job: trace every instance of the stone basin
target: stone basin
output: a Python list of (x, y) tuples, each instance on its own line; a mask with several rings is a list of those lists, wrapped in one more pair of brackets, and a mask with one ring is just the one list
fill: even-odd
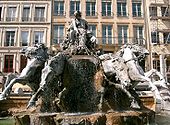
[(115, 111), (104, 113), (99, 112), (95, 113), (87, 112), (81, 113), (77, 112), (79, 113), (19, 113), (14, 115), (15, 121), (16, 121), (16, 125), (144, 125), (153, 122), (154, 118), (154, 112), (147, 110), (143, 111)]

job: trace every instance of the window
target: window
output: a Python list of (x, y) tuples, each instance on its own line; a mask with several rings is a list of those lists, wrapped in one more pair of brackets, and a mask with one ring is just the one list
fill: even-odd
[(152, 43), (159, 43), (159, 33), (157, 32), (151, 32), (151, 37)]
[(128, 26), (126, 25), (122, 25), (118, 26), (118, 44), (121, 45), (126, 44), (128, 41)]
[(102, 28), (102, 44), (112, 44), (112, 26), (110, 25), (103, 25)]
[(166, 32), (167, 33), (163, 33), (164, 40), (164, 44), (170, 44), (170, 33)]
[(126, 7), (126, 1), (118, 0), (117, 1), (117, 16), (127, 16)]
[(89, 0), (91, 1), (87, 0), (86, 1), (86, 16), (96, 16), (96, 1), (93, 1)]
[(42, 31), (35, 31), (34, 34), (34, 44), (41, 43), (45, 42), (44, 41), (43, 37), (44, 39), (44, 32)]
[(14, 41), (15, 35), (15, 31), (6, 31), (6, 37), (4, 46), (14, 46)]
[(54, 1), (54, 15), (57, 16), (63, 16), (64, 14), (64, 1)]
[(80, 11), (80, 1), (76, 1), (72, 0), (70, 2), (70, 16), (73, 16), (75, 11), (78, 10), (76, 11)]
[(160, 64), (159, 55), (158, 55), (155, 53), (153, 53), (153, 58), (152, 56), (153, 60), (153, 68), (159, 71), (160, 71)]
[(134, 26), (133, 30), (134, 34), (134, 42), (138, 43), (140, 45), (144, 45), (145, 44), (143, 40), (144, 40), (143, 37), (143, 26)]
[(150, 15), (151, 16), (157, 16), (157, 7), (149, 7)]
[(30, 13), (30, 7), (23, 7), (22, 22), (23, 21), (30, 21), (29, 15)]
[(133, 2), (132, 5), (132, 9), (133, 17), (141, 17), (141, 2)]
[(102, 0), (102, 16), (111, 16), (111, 11), (112, 13), (111, 7), (111, 3), (112, 5), (111, 0)]
[(8, 7), (7, 12), (6, 22), (7, 21), (16, 21), (16, 7)]
[(96, 25), (89, 25), (89, 30), (94, 34), (92, 35), (96, 36)]
[(8, 73), (9, 72), (13, 72), (13, 62), (14, 56), (12, 55), (5, 55), (4, 66), (4, 72)]
[(58, 44), (62, 42), (64, 37), (64, 25), (54, 25), (54, 32), (53, 37), (54, 35), (53, 40), (53, 44)]
[(21, 46), (28, 46), (28, 31), (22, 31), (21, 34)]
[(27, 62), (27, 58), (25, 56), (21, 55), (20, 58), (20, 73), (26, 66)]
[(161, 12), (162, 16), (169, 16), (169, 8), (167, 7), (161, 7)]
[(45, 9), (45, 7), (35, 7), (35, 14), (34, 21), (45, 21), (44, 15)]
[(2, 13), (2, 7), (0, 7), (0, 22), (2, 19), (2, 15), (1, 17)]
[(167, 82), (170, 83), (170, 62), (169, 57), (166, 62), (167, 70), (166, 69), (167, 78)]

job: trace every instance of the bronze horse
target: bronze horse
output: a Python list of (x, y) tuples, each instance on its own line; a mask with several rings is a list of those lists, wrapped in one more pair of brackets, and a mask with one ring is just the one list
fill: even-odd
[(44, 65), (46, 61), (48, 58), (47, 47), (44, 46), (44, 44), (37, 44), (33, 47), (26, 47), (21, 50), (21, 53), (25, 55), (28, 59), (28, 61), (26, 67), (24, 68), (19, 76), (14, 76), (14, 74), (8, 75), (8, 76), (7, 80), (5, 84), (6, 86), (4, 90), (3, 91), (0, 96), (0, 100), (4, 100), (10, 93), (12, 89), (12, 86), (16, 83), (20, 83), (24, 85), (26, 84), (34, 91), (32, 92), (36, 92), (39, 87), (40, 80), (41, 76), (41, 72), (44, 67)]

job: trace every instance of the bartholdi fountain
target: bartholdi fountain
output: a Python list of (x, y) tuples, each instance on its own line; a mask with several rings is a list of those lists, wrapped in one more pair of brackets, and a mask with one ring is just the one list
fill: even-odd
[[(47, 47), (42, 44), (37, 44), (33, 47), (27, 47), (22, 49), (21, 51), (29, 60), (26, 66), (23, 70), (20, 75), (6, 83), (6, 87), (0, 96), (0, 103), (9, 95), (12, 87), (16, 82), (29, 85), (33, 91), (33, 94), (27, 106), (28, 110), (29, 111), (13, 114), (17, 124), (22, 125), (30, 124), (31, 125), (38, 125), (42, 124), (47, 125), (111, 125), (115, 124), (124, 125), (142, 125), (150, 122), (150, 118), (154, 116), (153, 112), (143, 106), (143, 105), (134, 89), (139, 82), (147, 82), (151, 88), (157, 100), (163, 100), (157, 88), (144, 73), (137, 60), (143, 58), (149, 53), (144, 47), (134, 44), (125, 44), (120, 50), (114, 54), (110, 53), (108, 54), (103, 54), (98, 50), (96, 49), (97, 45), (97, 40), (88, 29), (88, 25), (86, 21), (81, 18), (81, 13), (76, 11), (75, 14), (75, 19), (72, 20), (68, 33), (61, 45), (61, 51), (49, 56)], [(34, 111), (30, 112), (30, 108), (34, 108)]]

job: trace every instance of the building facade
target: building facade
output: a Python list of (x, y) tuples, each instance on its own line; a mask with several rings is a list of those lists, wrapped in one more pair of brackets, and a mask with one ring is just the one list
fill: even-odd
[[(59, 45), (62, 41), (67, 32), (71, 18), (73, 18), (74, 11), (78, 10), (82, 12), (82, 18), (86, 19), (89, 24), (89, 28), (98, 39), (99, 45), (105, 52), (114, 52), (118, 50), (120, 46), (126, 43), (130, 42), (134, 42), (143, 45), (145, 45), (148, 49), (149, 47), (146, 40), (146, 27), (144, 17), (144, 6), (143, 0), (32, 0), (28, 1), (18, 0), (2, 0), (0, 3), (0, 67), (0, 71), (5, 72), (20, 72), (25, 65), (26, 61), (19, 51), (23, 46), (31, 46), (38, 42), (42, 42), (44, 43), (53, 50), (59, 49)], [(148, 68), (149, 63), (144, 65)]]
[(82, 15), (82, 19), (83, 18), (87, 20), (89, 24), (89, 28), (97, 38), (99, 43), (100, 47), (102, 47), (104, 51), (109, 52), (113, 52), (117, 50), (120, 46), (128, 42), (135, 42), (141, 44), (146, 44), (144, 30), (145, 30), (143, 10), (143, 0), (53, 0), (52, 17), (52, 45), (55, 50), (66, 34), (70, 19), (73, 18), (74, 11), (77, 10), (81, 11)]
[(49, 47), (50, 47), (51, 21), (51, 0), (31, 0), (27, 1), (23, 0), (1, 0), (0, 3), (0, 71), (5, 73), (12, 72), (19, 72), (24, 68), (27, 61), (24, 56), (19, 53), (20, 49), (25, 46), (32, 46), (36, 43), (44, 43)]
[(146, 23), (148, 30), (149, 34), (148, 37), (148, 41), (150, 48), (151, 54), (150, 63), (151, 68), (154, 68), (161, 72), (170, 84), (170, 81), (170, 40), (170, 0), (148, 0), (147, 5), (146, 3), (147, 11), (146, 10), (147, 18), (146, 16), (147, 23)]

